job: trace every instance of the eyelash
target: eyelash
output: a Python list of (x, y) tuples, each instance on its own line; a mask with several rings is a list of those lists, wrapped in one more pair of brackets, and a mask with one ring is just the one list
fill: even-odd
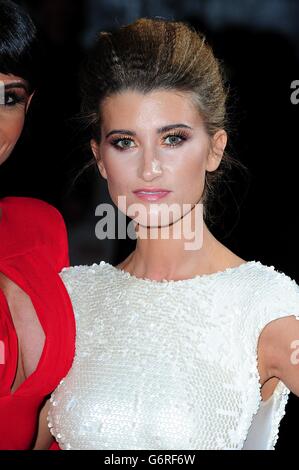
[[(26, 102), (26, 100), (24, 96), (21, 96), (14, 92), (9, 92), (5, 93), (5, 106), (10, 107), (12, 107), (18, 104), (22, 104)], [(12, 104), (7, 102), (9, 98), (10, 98), (14, 99), (13, 100)]]
[[(188, 139), (188, 134), (182, 131), (175, 131), (177, 132), (173, 132), (166, 135), (165, 138), (166, 139), (173, 136), (178, 137), (182, 140), (176, 144), (167, 144), (168, 147), (176, 147), (178, 146)], [(124, 136), (121, 138), (112, 139), (111, 144), (112, 145), (118, 149), (118, 150), (123, 151), (130, 149), (132, 147), (123, 148), (117, 145), (120, 142), (124, 140), (125, 140), (133, 142), (135, 141), (130, 137), (128, 136)]]

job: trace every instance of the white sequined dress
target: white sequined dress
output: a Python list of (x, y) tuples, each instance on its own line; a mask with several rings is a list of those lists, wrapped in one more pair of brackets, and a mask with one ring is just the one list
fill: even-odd
[(72, 367), (51, 397), (48, 426), (62, 449), (106, 449), (123, 450), (146, 449), (177, 450), (216, 449), (273, 449), (277, 440), (279, 425), (284, 413), (290, 391), (280, 380), (270, 400), (262, 402), (257, 364), (257, 343), (259, 335), (266, 324), (277, 318), (293, 315), (299, 320), (299, 288), (296, 282), (287, 275), (257, 261), (249, 261), (237, 267), (210, 274), (199, 275), (190, 279), (173, 281), (138, 278), (105, 262), (89, 266), (77, 266), (63, 269), (61, 276), (72, 301), (77, 322), (76, 353)]

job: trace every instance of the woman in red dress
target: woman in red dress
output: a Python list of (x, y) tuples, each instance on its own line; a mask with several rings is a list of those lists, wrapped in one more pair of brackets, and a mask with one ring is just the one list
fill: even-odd
[[(45, 404), (48, 397), (68, 371), (73, 361), (75, 337), (75, 325), (72, 307), (68, 295), (58, 274), (62, 268), (69, 265), (66, 229), (61, 215), (54, 207), (37, 199), (17, 197), (6, 197), (0, 200), (0, 449), (11, 450), (21, 450), (30, 449), (37, 445), (36, 440), (39, 421), (47, 411)], [(36, 30), (30, 18), (23, 9), (10, 1), (0, 0), (0, 165), (9, 157), (22, 131), (25, 118), (35, 87), (33, 68), (37, 39)]]

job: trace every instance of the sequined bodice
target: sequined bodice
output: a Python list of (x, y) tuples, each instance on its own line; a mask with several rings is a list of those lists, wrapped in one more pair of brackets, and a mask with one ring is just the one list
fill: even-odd
[[(292, 313), (295, 304), (299, 312), (298, 285), (287, 276), (270, 267), (254, 261), (220, 272), (179, 281), (155, 281), (137, 278), (103, 261), (97, 265), (76, 267), (64, 269), (61, 274), (73, 304), (77, 325), (76, 355), (70, 372), (51, 397), (51, 407), (48, 418), (51, 431), (63, 449), (242, 449), (254, 415), (258, 410), (261, 400), (256, 359), (257, 338), (263, 326), (272, 319)], [(289, 392), (287, 388), (280, 382), (275, 392), (275, 411), (269, 433), (265, 440), (269, 448), (273, 447), (277, 439), (278, 427)], [(274, 302), (278, 292), (279, 303)]]

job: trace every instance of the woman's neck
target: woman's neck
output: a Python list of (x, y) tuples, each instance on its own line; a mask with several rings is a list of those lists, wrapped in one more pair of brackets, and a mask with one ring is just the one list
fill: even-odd
[[(137, 242), (135, 250), (121, 263), (117, 267), (122, 269), (138, 277), (144, 278), (144, 277), (156, 280), (167, 279), (171, 280), (186, 279), (190, 278), (198, 274), (212, 273), (216, 271), (224, 269), (229, 265), (238, 265), (242, 260), (215, 239), (202, 219), (202, 223), (196, 223), (196, 218), (195, 214), (191, 212), (186, 216), (191, 224), (188, 226), (193, 230), (178, 230), (178, 226), (177, 221), (169, 227), (157, 228), (155, 238), (151, 237), (153, 234), (149, 228), (138, 226), (138, 231)], [(192, 242), (190, 239), (190, 235), (192, 231), (196, 233)], [(163, 235), (169, 235), (164, 240)]]

